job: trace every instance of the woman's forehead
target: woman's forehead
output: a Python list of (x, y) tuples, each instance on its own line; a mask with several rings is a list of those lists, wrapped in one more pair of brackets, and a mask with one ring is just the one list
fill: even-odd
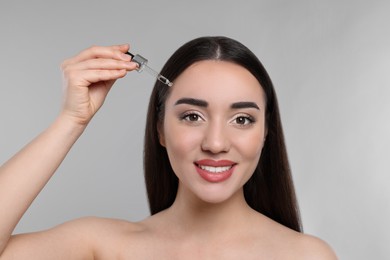
[(175, 79), (170, 96), (171, 98), (175, 99), (183, 97), (192, 97), (206, 99), (210, 101), (218, 99), (235, 100), (255, 100), (259, 102), (264, 102), (265, 98), (263, 89), (258, 81), (246, 68), (231, 62), (216, 60), (197, 61), (186, 69)]

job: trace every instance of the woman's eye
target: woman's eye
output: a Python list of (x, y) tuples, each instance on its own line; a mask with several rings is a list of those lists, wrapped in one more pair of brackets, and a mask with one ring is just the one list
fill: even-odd
[(254, 121), (251, 117), (245, 116), (239, 116), (234, 119), (234, 123), (238, 125), (248, 125), (253, 123)]
[(193, 122), (200, 121), (201, 119), (201, 118), (198, 114), (192, 113), (188, 114), (187, 114), (182, 117), (182, 119), (188, 121)]

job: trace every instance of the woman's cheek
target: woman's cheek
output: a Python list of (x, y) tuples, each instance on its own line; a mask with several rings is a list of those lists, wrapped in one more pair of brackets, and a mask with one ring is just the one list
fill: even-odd
[(200, 147), (201, 137), (200, 133), (197, 131), (192, 130), (194, 129), (183, 129), (183, 127), (180, 127), (175, 129), (175, 131), (172, 131), (170, 136), (170, 140), (172, 152), (177, 153), (181, 153), (177, 155), (180, 156), (186, 156), (187, 153), (194, 150), (198, 147)]
[(246, 135), (236, 135), (235, 146), (239, 151), (241, 155), (242, 156), (249, 159), (257, 159), (261, 154), (264, 142), (263, 140), (264, 138), (264, 132), (262, 131), (257, 131), (252, 134)]

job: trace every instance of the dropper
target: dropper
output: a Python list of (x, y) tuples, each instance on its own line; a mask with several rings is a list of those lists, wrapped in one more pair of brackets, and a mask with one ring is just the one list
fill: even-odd
[(128, 52), (126, 53), (132, 57), (132, 61), (137, 63), (138, 64), (138, 68), (137, 70), (138, 72), (142, 72), (145, 69), (147, 71), (159, 81), (169, 86), (170, 88), (173, 84), (173, 82), (172, 82), (165, 77), (154, 70), (147, 65), (148, 61), (147, 59), (138, 54), (134, 55), (132, 53)]

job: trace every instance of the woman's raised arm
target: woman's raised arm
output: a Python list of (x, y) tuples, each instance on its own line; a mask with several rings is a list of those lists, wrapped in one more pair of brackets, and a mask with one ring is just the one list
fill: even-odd
[[(70, 240), (66, 240), (67, 224), (50, 231), (27, 235), (11, 236), (15, 227), (28, 208), (59, 166), (72, 146), (83, 132), (90, 120), (102, 105), (115, 80), (125, 76), (127, 72), (136, 69), (137, 64), (130, 62), (131, 56), (123, 54), (129, 50), (129, 45), (117, 45), (119, 46), (101, 47), (95, 46), (83, 51), (78, 55), (63, 62), (62, 69), (64, 76), (64, 100), (61, 112), (53, 124), (4, 164), (0, 168), (0, 259), (19, 259), (20, 252), (30, 252), (29, 259), (63, 259), (59, 254), (67, 250), (58, 250), (52, 247), (66, 247)], [(56, 242), (46, 243), (51, 236), (59, 238)], [(75, 242), (80, 247), (80, 241)], [(68, 225), (69, 228), (76, 225)]]

